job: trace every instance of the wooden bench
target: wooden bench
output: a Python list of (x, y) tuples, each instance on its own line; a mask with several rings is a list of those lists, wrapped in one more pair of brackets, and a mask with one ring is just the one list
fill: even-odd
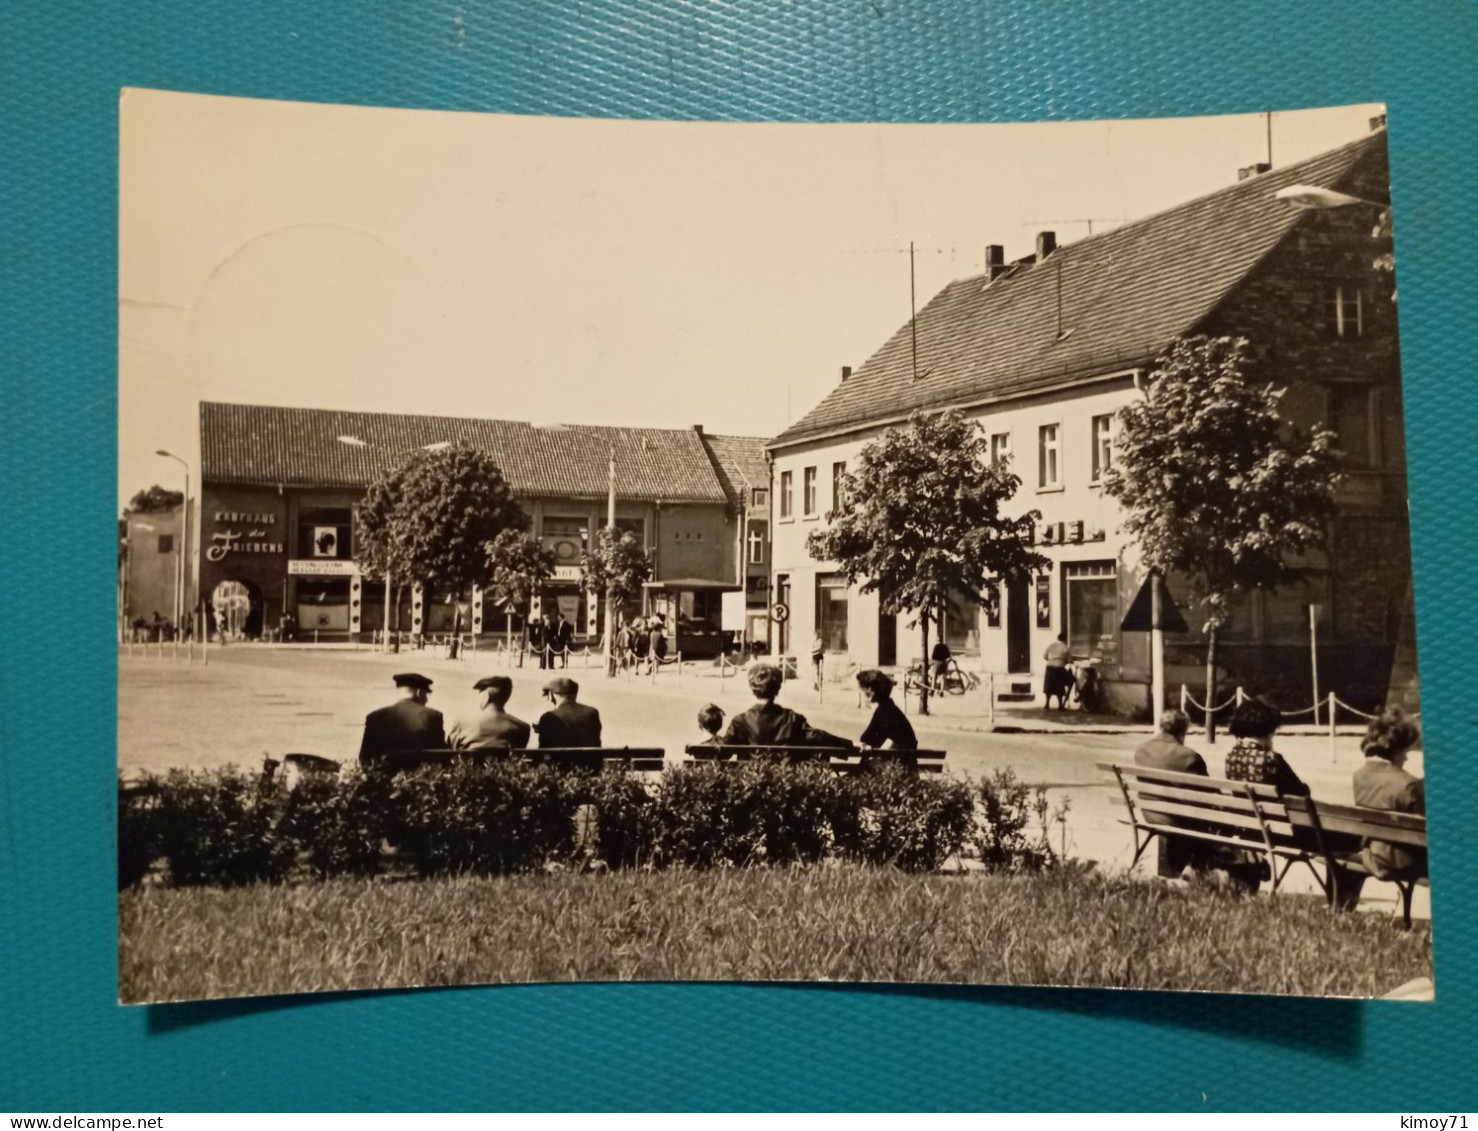
[(686, 747), (686, 753), (698, 760), (734, 764), (758, 758), (767, 758), (797, 762), (824, 762), (838, 773), (854, 773), (863, 768), (864, 761), (892, 761), (913, 762), (920, 773), (939, 773), (943, 771), (946, 752), (942, 750), (860, 750), (844, 747), (798, 746), (745, 746), (694, 744)]
[[(1180, 837), (1225, 848), (1238, 849), (1266, 857), (1274, 894), (1294, 864), (1306, 864), (1331, 906), (1337, 906), (1339, 868), (1370, 875), (1360, 851), (1366, 837), (1425, 849), (1426, 843), (1425, 818), (1318, 802), (1307, 798), (1282, 796), (1271, 786), (1160, 770), (1135, 765), (1104, 762), (1097, 766), (1117, 781), (1129, 818), (1119, 822), (1131, 826), (1136, 843), (1132, 869), (1157, 836)], [(1422, 880), (1395, 881), (1403, 896), (1403, 921), (1409, 926), (1412, 889)]]

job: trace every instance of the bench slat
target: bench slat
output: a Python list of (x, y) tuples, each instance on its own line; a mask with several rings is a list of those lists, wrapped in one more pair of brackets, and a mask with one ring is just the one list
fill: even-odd
[(1391, 812), (1317, 802), (1311, 808), (1307, 799), (1289, 798), (1287, 804), (1288, 817), (1296, 826), (1304, 828), (1317, 826), (1327, 833), (1352, 836), (1423, 848), (1429, 846), (1425, 818), (1418, 815)]
[(1132, 780), (1151, 782), (1160, 782), (1174, 786), (1207, 786), (1233, 788), (1245, 796), (1248, 788), (1257, 799), (1280, 800), (1281, 796), (1275, 787), (1258, 783), (1235, 782), (1199, 775), (1162, 770), (1125, 763), (1101, 762), (1096, 764), (1097, 768), (1111, 775), (1118, 773), (1128, 782)]
[(1136, 793), (1136, 800), (1144, 806), (1156, 807), (1155, 802), (1178, 801), (1220, 812), (1232, 812), (1256, 816), (1259, 805), (1266, 816), (1280, 819), (1284, 816), (1283, 806), (1276, 802), (1266, 802), (1259, 800), (1256, 804), (1246, 796), (1209, 787), (1200, 791), (1158, 785), (1152, 786), (1141, 783)]
[[(1260, 836), (1241, 837), (1221, 835), (1193, 827), (1174, 826), (1119, 819), (1118, 823), (1149, 833), (1177, 836), (1224, 845), (1266, 855), (1267, 847)], [(1310, 855), (1300, 847), (1279, 843), (1275, 839), (1273, 849), (1275, 855), (1296, 859), (1306, 859)]]
[[(1264, 825), (1254, 816), (1164, 802), (1141, 804), (1141, 816), (1148, 823), (1156, 823), (1150, 817), (1151, 812), (1186, 818), (1207, 824), (1248, 830), (1256, 835), (1260, 844)], [(1286, 822), (1269, 820), (1265, 823), (1271, 836), (1291, 839), (1294, 835), (1293, 827)], [(1166, 824), (1167, 829), (1178, 829), (1186, 827)]]

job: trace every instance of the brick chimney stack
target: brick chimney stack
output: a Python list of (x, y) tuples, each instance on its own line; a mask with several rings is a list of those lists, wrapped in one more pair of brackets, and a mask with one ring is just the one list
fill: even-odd
[(1238, 169), (1238, 182), (1243, 181), (1253, 177), (1265, 174), (1271, 170), (1271, 165), (1266, 162), (1260, 162), (1249, 166)]
[(1003, 245), (988, 245), (985, 250), (985, 264), (988, 283), (993, 281), (1005, 272), (1004, 249)]
[(851, 376), (853, 369), (851, 365), (845, 365), (841, 367), (841, 379), (844, 383)]
[(1036, 262), (1040, 263), (1053, 253), (1057, 247), (1055, 232), (1051, 231), (1042, 231), (1037, 234), (1036, 241)]

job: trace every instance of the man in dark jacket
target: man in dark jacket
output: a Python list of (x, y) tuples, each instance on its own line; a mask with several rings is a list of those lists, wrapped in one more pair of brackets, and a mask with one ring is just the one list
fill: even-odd
[(759, 702), (749, 709), (733, 717), (723, 737), (723, 745), (746, 746), (766, 746), (800, 748), (811, 747), (836, 747), (856, 749), (851, 741), (812, 727), (802, 715), (774, 703), (783, 683), (783, 675), (778, 667), (761, 663), (751, 669), (748, 679), (751, 690)]
[(416, 673), (401, 673), (393, 677), (395, 686), (401, 690), (402, 697), (396, 703), (372, 712), (366, 717), (359, 758), (362, 768), (375, 769), (397, 754), (445, 748), (446, 744), (442, 714), (426, 705), (433, 680)]
[[(601, 721), (597, 709), (577, 703), (578, 683), (566, 677), (557, 677), (545, 685), (544, 694), (552, 700), (554, 707), (542, 715), (535, 727), (539, 735), (539, 748), (598, 748), (601, 744)], [(575, 758), (562, 763), (570, 768), (599, 770), (602, 762), (598, 757), (591, 759)]]
[[(1202, 756), (1183, 744), (1189, 729), (1189, 717), (1179, 709), (1166, 710), (1160, 717), (1158, 734), (1137, 747), (1134, 758), (1136, 765), (1156, 769), (1207, 777), (1208, 769)], [(1181, 837), (1162, 835), (1158, 839), (1158, 873), (1162, 878), (1179, 879), (1187, 866), (1200, 870), (1208, 866), (1212, 859), (1210, 844)], [(1171, 824), (1177, 823), (1176, 818), (1167, 814), (1147, 810), (1143, 813), (1146, 818)]]
[(573, 645), (574, 631), (573, 625), (560, 612), (556, 617), (551, 644), (559, 660), (559, 665), (562, 669), (568, 667), (569, 652)]
[(513, 690), (513, 682), (508, 676), (491, 676), (478, 680), (472, 687), (482, 693), (481, 711), (475, 719), (456, 722), (447, 733), (448, 746), (456, 750), (474, 750), (489, 749), (522, 750), (528, 746), (531, 735), (531, 726), (504, 710)]

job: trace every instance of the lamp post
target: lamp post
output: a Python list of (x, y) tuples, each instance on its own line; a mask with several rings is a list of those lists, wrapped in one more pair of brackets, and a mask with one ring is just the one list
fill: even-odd
[[(614, 617), (615, 613), (611, 589), (608, 581), (605, 597), (606, 605), (606, 621), (603, 645), (603, 663), (607, 678), (614, 677), (613, 652)], [(607, 525), (613, 544), (615, 539), (616, 505), (616, 469), (614, 444), (609, 448), (608, 480)]]
[[(389, 456), (393, 459), (418, 451), (440, 451), (450, 446), (450, 442), (441, 441), (399, 451), (393, 451), (370, 443), (355, 435), (341, 435), (336, 438), (339, 443), (352, 447), (369, 449)], [(392, 579), (392, 571), (387, 561), (385, 572), (385, 587), (383, 625), (384, 637), (382, 651), (390, 652), (390, 630)]]
[(181, 465), (184, 469), (185, 491), (182, 506), (182, 532), (180, 536), (180, 547), (177, 557), (177, 575), (174, 617), (175, 633), (182, 632), (186, 593), (186, 556), (189, 552), (190, 482), (190, 466), (184, 459), (164, 449), (158, 449), (156, 455), (173, 460)]

